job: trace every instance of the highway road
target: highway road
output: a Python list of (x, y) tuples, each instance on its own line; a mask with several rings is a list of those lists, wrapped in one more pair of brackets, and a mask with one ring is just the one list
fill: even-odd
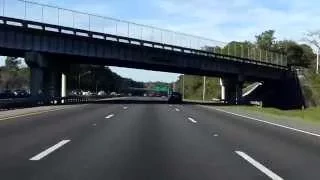
[(152, 99), (148, 101), (141, 101), (147, 98), (129, 98), (111, 102), (100, 102), (93, 104), (81, 105), (61, 110), (0, 120), (0, 179), (7, 180), (13, 179), (34, 180), (106, 180), (130, 179), (175, 180), (214, 180), (233, 179), (237, 180), (264, 179), (294, 179), (299, 180), (320, 179), (320, 141), (319, 137), (298, 132), (226, 113), (189, 104), (177, 105), (169, 105), (159, 99)]

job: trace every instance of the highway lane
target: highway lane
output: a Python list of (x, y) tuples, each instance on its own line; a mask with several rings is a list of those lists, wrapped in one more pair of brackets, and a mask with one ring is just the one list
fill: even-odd
[(65, 110), (9, 120), (0, 122), (0, 163), (0, 174), (3, 179), (319, 179), (320, 175), (317, 171), (320, 162), (319, 149), (319, 138), (314, 137), (267, 125), (215, 111), (194, 105), (169, 105), (161, 101), (157, 102), (153, 99), (146, 102), (135, 102), (145, 98), (131, 98), (132, 101), (126, 101), (114, 103), (98, 103)]

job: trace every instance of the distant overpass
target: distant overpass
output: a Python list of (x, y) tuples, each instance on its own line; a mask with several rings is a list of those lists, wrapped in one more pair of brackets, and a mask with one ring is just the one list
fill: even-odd
[[(73, 64), (96, 64), (134, 68), (197, 75), (217, 76), (225, 79), (222, 83), (226, 100), (231, 103), (235, 103), (240, 99), (243, 82), (247, 80), (265, 81), (278, 85), (279, 98), (283, 98), (280, 86), (291, 77), (287, 66), (286, 57), (282, 55), (257, 49), (230, 47), (225, 51), (221, 50), (226, 44), (208, 39), (162, 29), (110, 18), (98, 16), (47, 5), (18, 0), (6, 0), (8, 5), (3, 7), (3, 13), (0, 17), (0, 55), (25, 57), (26, 62), (31, 69), (31, 93), (35, 96), (42, 92), (50, 96), (66, 96), (66, 76)], [(205, 51), (204, 47), (210, 47), (211, 51)], [(15, 13), (10, 12), (10, 8), (15, 9)], [(240, 56), (232, 56), (231, 51), (236, 54)], [(54, 16), (52, 12), (58, 12)]]

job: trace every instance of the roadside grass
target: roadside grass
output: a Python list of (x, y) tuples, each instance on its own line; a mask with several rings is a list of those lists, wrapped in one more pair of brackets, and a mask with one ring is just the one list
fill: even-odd
[(236, 107), (239, 111), (239, 109), (242, 109), (249, 112), (254, 112), (261, 113), (267, 115), (282, 117), (291, 117), (304, 120), (315, 122), (319, 122), (320, 124), (320, 107), (304, 109), (305, 110), (282, 110), (274, 108), (263, 108), (255, 106), (238, 106)]

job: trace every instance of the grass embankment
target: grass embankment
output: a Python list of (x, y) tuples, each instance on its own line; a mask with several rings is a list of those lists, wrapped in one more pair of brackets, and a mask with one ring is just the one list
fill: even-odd
[(262, 113), (268, 115), (282, 117), (292, 117), (304, 120), (306, 120), (320, 123), (320, 107), (304, 109), (305, 110), (282, 110), (274, 108), (263, 108), (252, 106), (243, 106), (239, 107), (236, 107), (250, 112), (255, 112)]
[(263, 108), (251, 106), (239, 107), (241, 109), (246, 110), (251, 112), (255, 112), (278, 117), (283, 117), (296, 118), (298, 119), (311, 121), (320, 123), (320, 106), (319, 108), (320, 102), (320, 75), (308, 71), (306, 72), (305, 73), (306, 81), (303, 88), (304, 88), (305, 96), (307, 102), (312, 102), (308, 104), (310, 104), (313, 106), (319, 106), (317, 107), (313, 107), (302, 110), (282, 110), (274, 108)]

